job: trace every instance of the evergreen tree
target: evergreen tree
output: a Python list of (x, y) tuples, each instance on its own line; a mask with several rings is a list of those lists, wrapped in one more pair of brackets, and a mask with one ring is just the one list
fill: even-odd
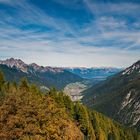
[(63, 92), (63, 101), (66, 108), (72, 118), (74, 117), (74, 103), (73, 103), (68, 95), (65, 95)]
[(50, 87), (49, 95), (53, 97), (56, 97), (57, 96), (57, 92), (56, 88), (52, 87), (51, 89)]
[(5, 82), (4, 73), (3, 75), (2, 71), (0, 71), (0, 91), (1, 91), (3, 86)]
[(31, 84), (30, 87), (30, 91), (34, 93), (39, 93), (39, 91), (36, 85), (35, 84)]
[(17, 85), (16, 81), (13, 81), (12, 84), (15, 89), (17, 89)]
[(29, 84), (26, 78), (25, 77), (21, 79), (20, 83), (19, 88), (25, 91), (28, 91), (29, 89)]
[(85, 106), (81, 105), (78, 101), (75, 105), (75, 117), (78, 122), (79, 122), (79, 126), (81, 130), (84, 134), (86, 136), (88, 136), (89, 120), (89, 118), (88, 113)]

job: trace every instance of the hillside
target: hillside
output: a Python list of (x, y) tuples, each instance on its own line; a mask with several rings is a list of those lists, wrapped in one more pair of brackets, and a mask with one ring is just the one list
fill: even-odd
[(9, 140), (13, 139), (28, 140), (26, 139), (36, 140), (34, 139), (45, 140), (43, 139), (49, 140), (53, 139), (57, 140), (64, 139), (79, 140), (83, 139), (83, 135), (82, 133), (76, 125), (76, 123), (70, 119), (64, 108), (58, 106), (54, 99), (49, 96), (45, 96), (39, 91), (35, 85), (29, 85), (24, 79), (20, 84), (19, 88), (14, 84), (5, 84), (0, 92), (1, 97), (0, 102), (0, 139), (5, 139)]
[(127, 129), (115, 122), (101, 114), (96, 112), (97, 111), (92, 111), (88, 109), (83, 105), (78, 102), (74, 103), (70, 100), (70, 98), (63, 93), (55, 90), (56, 89), (52, 89), (47, 93), (43, 93), (34, 85), (29, 84), (26, 79), (22, 79), (18, 86), (14, 83), (9, 83), (5, 81), (1, 72), (0, 73), (0, 139), (18, 139), (22, 140), (27, 139), (36, 140), (34, 139), (45, 140), (43, 139), (50, 140), (63, 140), (67, 139), (74, 140), (80, 140), (84, 139), (91, 140), (113, 140), (117, 139), (130, 140), (138, 140), (140, 135), (137, 132), (130, 129)]
[(29, 82), (39, 84), (37, 85), (44, 86), (49, 88), (51, 87), (55, 87), (58, 89), (63, 89), (66, 85), (70, 83), (82, 81), (83, 79), (80, 77), (70, 72), (59, 68), (47, 67), (40, 66), (34, 63), (29, 65), (24, 63), (23, 61), (19, 59), (15, 59), (11, 58), (12, 59), (3, 60), (5, 61), (0, 61), (0, 71), (1, 69), (4, 73), (6, 78), (6, 80), (11, 81), (15, 80), (17, 83), (22, 77), (26, 77), (29, 81)]
[(121, 123), (126, 125), (130, 127), (136, 127), (140, 132), (140, 61), (138, 61), (128, 68), (116, 75), (109, 78), (105, 81), (94, 86), (90, 88), (83, 93), (84, 96), (82, 100), (86, 105), (97, 110), (97, 111), (101, 112), (110, 117), (120, 122)]

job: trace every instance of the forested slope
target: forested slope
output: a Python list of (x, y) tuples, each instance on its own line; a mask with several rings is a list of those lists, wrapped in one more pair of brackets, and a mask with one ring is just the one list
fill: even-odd
[(127, 68), (123, 71), (115, 75), (100, 83), (95, 86), (93, 86), (85, 91), (84, 92), (84, 96), (82, 100), (84, 104), (85, 104), (89, 107), (98, 111), (125, 125), (131, 127), (135, 127), (139, 132), (140, 130), (140, 61), (138, 61), (131, 66)]
[(24, 140), (28, 139), (35, 140), (37, 139), (42, 140), (83, 140), (81, 139), (90, 140), (139, 140), (139, 134), (131, 129), (127, 129), (115, 122), (101, 114), (94, 111), (88, 110), (85, 106), (78, 102), (73, 103), (70, 98), (60, 91), (56, 91), (55, 89), (51, 89), (50, 92), (43, 93), (34, 85), (29, 84), (26, 79), (22, 79), (18, 86), (15, 82), (11, 83), (5, 81), (1, 72), (0, 73), (0, 132), (0, 139), (7, 139), (5, 140), (18, 139)]

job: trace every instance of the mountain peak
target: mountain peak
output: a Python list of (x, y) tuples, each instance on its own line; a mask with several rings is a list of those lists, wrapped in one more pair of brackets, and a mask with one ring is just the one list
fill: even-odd
[(10, 61), (14, 61), (15, 59), (11, 57), (11, 58), (5, 60)]
[(42, 67), (36, 64), (36, 63), (32, 63), (28, 65), (33, 68), (33, 69), (37, 71), (41, 69)]
[(28, 65), (35, 67), (39, 67), (40, 66), (35, 63), (32, 63)]
[(14, 59), (12, 56), (11, 58), (4, 60), (7, 61), (16, 61), (24, 63), (21, 59)]
[(0, 60), (0, 64), (7, 65), (7, 66), (12, 68), (15, 67), (19, 70), (21, 70), (23, 72), (28, 73), (41, 72), (45, 72), (60, 73), (65, 71), (61, 68), (53, 67), (45, 66), (47, 67), (40, 66), (35, 63), (33, 63), (29, 64), (29, 65), (25, 63), (20, 59), (9, 58), (9, 59), (4, 60)]
[(9, 58), (9, 59), (4, 60), (0, 61), (1, 63), (6, 64), (12, 67), (16, 65), (16, 64), (20, 64), (24, 65), (22, 64), (27, 65), (20, 59)]
[(22, 61), (23, 60), (11, 58), (9, 59), (8, 59), (0, 61), (0, 64), (7, 65), (7, 66), (12, 68), (15, 67), (21, 70), (22, 71), (27, 73), (27, 66), (29, 66)]
[(140, 60), (139, 60), (134, 64), (136, 65), (140, 65)]
[(134, 73), (134, 72), (139, 73), (140, 73), (140, 60), (139, 60), (131, 66), (125, 69), (122, 73), (122, 75), (128, 75)]

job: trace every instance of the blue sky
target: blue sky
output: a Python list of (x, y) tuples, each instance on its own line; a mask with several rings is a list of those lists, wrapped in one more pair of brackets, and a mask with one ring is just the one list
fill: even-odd
[(0, 0), (0, 59), (5, 59), (10, 57), (19, 58), (23, 60), (27, 63), (35, 62), (41, 65), (58, 66), (75, 66), (98, 67), (102, 66), (125, 67), (130, 65), (134, 62), (140, 59), (140, 0)]

